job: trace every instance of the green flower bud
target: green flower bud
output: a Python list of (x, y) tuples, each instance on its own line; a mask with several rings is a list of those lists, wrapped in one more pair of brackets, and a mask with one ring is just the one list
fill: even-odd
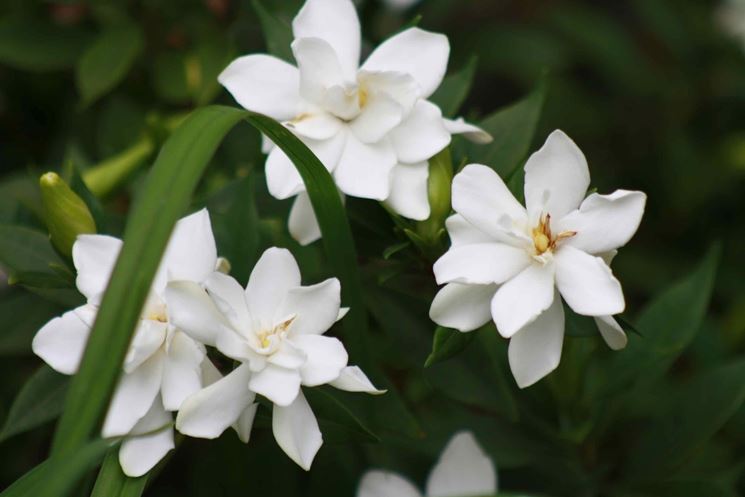
[(450, 148), (447, 147), (429, 160), (428, 197), (430, 208), (430, 218), (417, 224), (417, 233), (428, 245), (438, 245), (444, 230), (444, 223), (451, 211), (451, 187), (453, 176), (453, 169)]
[(41, 176), (40, 181), (41, 196), (45, 219), (52, 243), (60, 253), (67, 256), (71, 255), (74, 242), (79, 234), (96, 233), (96, 226), (93, 217), (84, 201), (54, 172), (49, 172)]

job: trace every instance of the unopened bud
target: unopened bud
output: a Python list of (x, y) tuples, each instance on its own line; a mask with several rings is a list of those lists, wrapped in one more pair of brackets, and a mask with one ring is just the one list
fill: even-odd
[(427, 244), (434, 245), (439, 244), (441, 236), (444, 232), (444, 223), (451, 210), (451, 187), (453, 176), (453, 168), (449, 146), (429, 160), (428, 197), (430, 208), (430, 215), (428, 219), (419, 223), (416, 231)]
[(41, 176), (40, 181), (41, 196), (45, 219), (52, 243), (60, 253), (70, 257), (72, 251), (72, 247), (79, 234), (96, 233), (96, 225), (91, 213), (83, 200), (54, 172), (49, 172)]

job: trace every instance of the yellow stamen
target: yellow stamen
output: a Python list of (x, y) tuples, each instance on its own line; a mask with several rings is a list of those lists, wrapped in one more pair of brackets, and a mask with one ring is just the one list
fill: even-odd
[(360, 87), (358, 91), (358, 102), (359, 106), (361, 109), (365, 107), (367, 103), (368, 99), (368, 93), (364, 87)]

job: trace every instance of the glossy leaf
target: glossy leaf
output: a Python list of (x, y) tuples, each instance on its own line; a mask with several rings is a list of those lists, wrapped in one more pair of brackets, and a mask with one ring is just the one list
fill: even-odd
[[(320, 428), (326, 441), (333, 443), (347, 443), (351, 440), (367, 443), (380, 441), (378, 436), (366, 426), (362, 419), (353, 413), (342, 399), (344, 393), (325, 388), (304, 389), (307, 399), (318, 419)], [(352, 395), (366, 395), (357, 393)]]
[(437, 363), (448, 359), (458, 354), (462, 351), (471, 343), (475, 336), (474, 332), (465, 333), (452, 329), (438, 326), (435, 331), (432, 346), (432, 351), (426, 360), (424, 366), (428, 367)]
[(478, 58), (475, 56), (471, 56), (466, 64), (460, 69), (444, 78), (441, 84), (435, 92), (429, 99), (439, 106), (442, 111), (443, 116), (452, 118), (456, 116), (461, 106), (468, 95), (471, 88), (476, 70)]
[(268, 53), (293, 64), (294, 58), (291, 48), (291, 44), (294, 38), (291, 26), (286, 22), (267, 10), (259, 0), (253, 0), (252, 4), (261, 25)]
[(90, 39), (87, 33), (75, 28), (66, 28), (45, 23), (24, 17), (13, 18), (9, 17), (0, 21), (0, 63), (24, 70), (42, 72), (59, 70), (72, 66), (78, 59)]

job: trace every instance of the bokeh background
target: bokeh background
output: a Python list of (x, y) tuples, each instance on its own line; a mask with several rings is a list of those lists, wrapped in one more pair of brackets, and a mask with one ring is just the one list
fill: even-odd
[[(573, 138), (588, 157), (594, 184), (601, 193), (618, 188), (639, 189), (648, 193), (647, 212), (637, 236), (613, 264), (624, 287), (632, 314), (660, 289), (692, 269), (715, 239), (723, 241), (723, 252), (711, 309), (697, 338), (674, 367), (677, 374), (744, 353), (745, 347), (745, 50), (745, 41), (727, 32), (727, 26), (745, 23), (720, 2), (700, 0), (452, 0), (427, 0), (413, 4), (358, 1), (367, 50), (421, 14), (420, 27), (447, 34), (451, 44), (450, 71), (463, 68), (474, 54), (478, 59), (476, 77), (461, 113), (474, 121), (524, 96), (548, 72), (548, 94), (532, 150), (554, 129), (561, 128)], [(251, 1), (243, 0), (160, 0), (81, 2), (0, 0), (0, 223), (22, 223), (40, 227), (36, 181), (40, 173), (72, 161), (83, 170), (112, 157), (141, 154), (143, 167), (131, 175), (128, 186), (105, 200), (113, 218), (111, 230), (116, 235), (158, 144), (141, 139), (163, 117), (178, 115), (198, 105), (216, 102), (235, 105), (214, 78), (235, 55), (265, 51), (264, 39)], [(354, 487), (359, 468), (346, 467), (334, 448), (322, 450), (312, 473), (306, 475), (280, 454), (267, 430), (259, 431), (248, 449), (227, 435), (216, 442), (187, 440), (152, 486), (151, 495), (301, 495)], [(29, 342), (35, 330), (62, 307), (5, 285), (0, 292), (0, 421), (6, 414), (22, 383), (41, 362), (30, 354)], [(282, 232), (287, 204), (272, 200), (264, 191), (257, 134), (244, 126), (231, 133), (201, 189), (201, 201), (219, 210), (233, 180), (255, 170), (260, 177), (251, 183), (267, 240), (291, 243)], [(86, 48), (105, 27), (128, 20), (141, 28), (140, 45), (121, 57), (132, 59), (119, 83), (102, 95), (87, 96), (76, 69)], [(45, 457), (53, 424), (12, 438), (0, 444), (0, 488)], [(412, 449), (407, 460), (411, 476), (421, 480), (443, 440), (437, 440), (426, 450)], [(385, 247), (365, 226), (355, 226), (362, 254), (379, 255)], [(309, 281), (324, 273), (317, 251), (293, 246), (300, 254)], [(263, 6), (289, 21), (301, 2), (263, 0)], [(360, 217), (385, 217), (368, 202), (351, 202), (350, 211)], [(505, 472), (504, 482), (530, 479), (518, 470)], [(235, 262), (244, 280), (251, 260)], [(422, 363), (427, 351), (426, 343), (411, 363)], [(409, 398), (417, 398), (417, 387), (410, 385)], [(745, 425), (745, 411), (733, 420)], [(745, 491), (742, 481), (733, 487)]]

